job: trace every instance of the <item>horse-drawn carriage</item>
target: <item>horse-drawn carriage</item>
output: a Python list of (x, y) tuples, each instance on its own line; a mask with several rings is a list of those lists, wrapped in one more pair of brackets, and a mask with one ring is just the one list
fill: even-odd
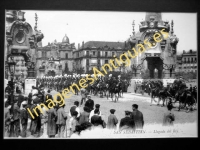
[(180, 112), (180, 109), (185, 108), (189, 108), (189, 109), (195, 106), (197, 102), (197, 89), (194, 88), (192, 91), (187, 87), (185, 81), (182, 79), (178, 79), (180, 80), (174, 80), (174, 82), (172, 83), (167, 85), (167, 87), (165, 87), (163, 86), (163, 82), (160, 80), (151, 80), (147, 81), (145, 85), (151, 89), (150, 93), (151, 97), (151, 105), (153, 100), (154, 101), (156, 102), (155, 99), (157, 96), (158, 100), (157, 105), (159, 105), (160, 101), (164, 101), (163, 102), (162, 106), (166, 105), (169, 103), (176, 104), (174, 103), (179, 103), (178, 111), (179, 110)]

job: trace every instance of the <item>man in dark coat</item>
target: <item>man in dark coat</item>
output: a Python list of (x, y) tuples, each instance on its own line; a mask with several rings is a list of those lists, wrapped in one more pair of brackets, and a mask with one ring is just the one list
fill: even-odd
[(99, 114), (100, 112), (98, 108), (94, 110), (94, 114), (91, 118), (91, 123), (95, 126), (97, 126), (102, 125), (103, 127), (103, 121), (101, 117), (100, 115), (99, 117)]
[(119, 130), (125, 130), (123, 129), (130, 130), (135, 129), (135, 124), (133, 118), (132, 120), (130, 116), (131, 112), (129, 111), (125, 111), (125, 118), (122, 118), (120, 122), (119, 128), (121, 129)]
[(36, 136), (34, 137), (39, 137), (41, 128), (41, 123), (40, 110), (38, 109), (36, 109), (36, 114), (35, 111), (32, 109), (36, 108), (38, 103), (39, 103), (40, 99), (36, 97), (37, 98), (33, 97), (33, 105), (31, 105), (31, 109), (30, 107), (32, 113), (34, 117), (34, 118), (35, 119), (31, 118), (31, 122), (30, 129), (31, 135)]
[(66, 126), (67, 115), (65, 111), (64, 110), (65, 105), (64, 105), (60, 107), (59, 107), (57, 111), (57, 119), (56, 124), (58, 127), (58, 137), (62, 137), (63, 138), (64, 137), (64, 133)]
[(84, 122), (89, 122), (89, 115), (90, 115), (88, 107), (85, 107), (83, 108), (84, 110), (85, 111), (80, 114), (79, 124), (86, 123)]
[(92, 100), (90, 95), (88, 95), (88, 99), (85, 104), (85, 106), (89, 108), (89, 112), (91, 112), (94, 108), (94, 101)]
[(14, 123), (13, 121), (14, 127), (15, 136), (18, 137), (20, 133), (20, 109), (18, 105), (18, 101), (16, 100), (14, 100), (13, 113), (13, 117)]
[(142, 112), (141, 113), (138, 109), (138, 105), (137, 104), (133, 104), (132, 106), (133, 112), (132, 112), (130, 117), (131, 117), (132, 120), (133, 118), (135, 125), (136, 129), (142, 129), (144, 125), (143, 115)]
[(24, 101), (24, 97), (19, 89), (18, 94), (19, 92), (18, 99), (18, 106), (21, 107), (21, 103)]

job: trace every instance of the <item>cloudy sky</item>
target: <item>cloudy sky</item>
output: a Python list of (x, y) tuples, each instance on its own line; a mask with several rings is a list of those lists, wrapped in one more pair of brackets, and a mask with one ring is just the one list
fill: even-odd
[[(97, 11), (53, 11), (23, 10), (25, 14), (26, 21), (33, 27), (35, 26), (35, 12), (38, 16), (38, 29), (44, 33), (43, 46), (47, 45), (49, 42), (53, 42), (56, 38), (57, 42), (61, 42), (65, 34), (69, 37), (70, 43), (75, 43), (76, 47), (80, 43), (90, 41), (123, 41), (127, 40), (132, 33), (132, 23), (135, 19), (135, 31), (139, 31), (139, 22), (145, 19), (146, 12), (131, 12)], [(179, 39), (179, 42), (177, 48), (179, 54), (184, 50), (188, 51), (190, 49), (197, 50), (197, 13), (162, 13), (162, 20), (168, 20), (171, 24), (171, 20), (175, 21), (174, 22), (174, 34), (176, 34)]]

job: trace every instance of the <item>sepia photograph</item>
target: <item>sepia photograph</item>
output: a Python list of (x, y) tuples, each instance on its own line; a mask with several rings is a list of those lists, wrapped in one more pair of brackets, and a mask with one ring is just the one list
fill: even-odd
[(122, 11), (91, 11), (47, 10), (11, 10), (5, 9), (4, 65), (4, 123), (3, 134), (4, 139), (100, 139), (143, 138), (165, 138), (198, 137), (198, 98), (197, 94), (198, 84), (197, 23), (197, 13), (169, 12), (144, 12)]

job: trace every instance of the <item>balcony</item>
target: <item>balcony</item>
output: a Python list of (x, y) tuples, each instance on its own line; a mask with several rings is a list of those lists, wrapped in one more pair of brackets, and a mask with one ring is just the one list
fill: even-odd
[(97, 63), (91, 63), (90, 66), (97, 66)]

